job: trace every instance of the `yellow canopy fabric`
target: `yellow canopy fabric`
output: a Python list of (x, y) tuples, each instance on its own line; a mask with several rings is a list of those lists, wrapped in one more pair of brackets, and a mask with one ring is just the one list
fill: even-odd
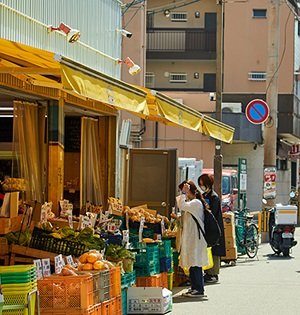
[(147, 119), (156, 121), (160, 121), (168, 125), (179, 126), (193, 130), (227, 143), (232, 143), (234, 134), (234, 128), (199, 112), (189, 107), (179, 103), (173, 99), (161, 93), (156, 92), (156, 91), (143, 88), (147, 93), (147, 100), (149, 111), (149, 115)]
[[(116, 108), (128, 111), (142, 118), (161, 122), (168, 125), (184, 127), (204, 134), (228, 143), (233, 141), (234, 128), (216, 120), (180, 103), (165, 95), (149, 89), (140, 87), (135, 87), (126, 83), (86, 67), (64, 57), (56, 58), (54, 53), (10, 41), (4, 39), (0, 39), (0, 73), (9, 73), (19, 78), (28, 82), (28, 77), (33, 85), (48, 86), (80, 95), (103, 103), (107, 105), (111, 108)], [(52, 78), (48, 76), (52, 74)]]
[(131, 112), (143, 118), (149, 115), (149, 112), (146, 100), (146, 94), (145, 92), (125, 83), (104, 75), (97, 73), (97, 77), (94, 77), (93, 74), (88, 74), (79, 70), (75, 70), (74, 68), (61, 64), (61, 75), (63, 87), (68, 90), (72, 90), (79, 94), (92, 99), (98, 100), (109, 105)]

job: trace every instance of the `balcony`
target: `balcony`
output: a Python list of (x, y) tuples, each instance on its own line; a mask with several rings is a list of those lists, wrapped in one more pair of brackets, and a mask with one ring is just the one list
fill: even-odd
[[(249, 122), (246, 117), (244, 113), (240, 113), (228, 112), (223, 111), (222, 114), (222, 122), (235, 128), (234, 137), (234, 141), (250, 142), (255, 143), (261, 144), (263, 142), (261, 125), (255, 125)], [(216, 114), (212, 112), (211, 117), (216, 118)]]
[(208, 31), (204, 29), (181, 29), (175, 28), (151, 28), (147, 30), (147, 59), (189, 59), (212, 60), (216, 59), (216, 31)]

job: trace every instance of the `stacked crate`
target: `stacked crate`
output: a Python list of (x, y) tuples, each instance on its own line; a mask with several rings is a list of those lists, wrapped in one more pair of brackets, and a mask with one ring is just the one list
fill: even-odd
[(235, 236), (235, 220), (234, 213), (232, 212), (224, 212), (223, 215), (224, 232), (225, 238), (226, 252), (226, 256), (220, 258), (224, 261), (233, 261), (237, 259), (236, 234)]
[(135, 270), (134, 272), (128, 273), (124, 273), (121, 277), (121, 296), (122, 310), (122, 314), (125, 315), (127, 314), (127, 292), (128, 288), (136, 284), (136, 279)]
[(0, 267), (0, 278), (1, 282), (2, 292), (4, 296), (4, 304), (2, 312), (0, 310), (0, 313), (4, 315), (15, 314), (34, 314), (37, 295), (37, 284), (35, 267), (32, 265), (27, 266), (20, 265), (14, 266)]
[(136, 276), (139, 277), (150, 276), (161, 273), (160, 272), (159, 250), (159, 249), (158, 245), (152, 245), (152, 244), (144, 247), (140, 247), (137, 251), (136, 258), (134, 266), (134, 268), (136, 272)]

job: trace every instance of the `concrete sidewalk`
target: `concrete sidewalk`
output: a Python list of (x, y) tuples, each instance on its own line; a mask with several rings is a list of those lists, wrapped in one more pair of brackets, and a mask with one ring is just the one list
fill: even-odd
[[(197, 315), (199, 314), (212, 315), (218, 314), (223, 315), (250, 315), (289, 314), (293, 315), (300, 314), (300, 244), (294, 247), (290, 258), (274, 256), (269, 244), (261, 244), (259, 250), (257, 259), (252, 260), (244, 256), (239, 258), (236, 266), (226, 266), (222, 267), (220, 277), (220, 284), (208, 285), (205, 289), (209, 299), (202, 301), (196, 299), (186, 298), (181, 296), (185, 288), (176, 288), (173, 290), (174, 294), (174, 303), (173, 312), (168, 314), (179, 315)], [(296, 229), (296, 239), (300, 242), (300, 228)]]

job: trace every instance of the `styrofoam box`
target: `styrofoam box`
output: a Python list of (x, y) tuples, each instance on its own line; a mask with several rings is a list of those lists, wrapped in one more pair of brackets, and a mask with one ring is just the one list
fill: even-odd
[(153, 287), (129, 287), (127, 294), (127, 314), (164, 314), (168, 312), (172, 311), (172, 292), (165, 288)]
[(288, 224), (295, 225), (297, 224), (297, 206), (293, 205), (286, 205), (278, 204), (276, 205), (275, 220), (275, 224), (278, 225)]

